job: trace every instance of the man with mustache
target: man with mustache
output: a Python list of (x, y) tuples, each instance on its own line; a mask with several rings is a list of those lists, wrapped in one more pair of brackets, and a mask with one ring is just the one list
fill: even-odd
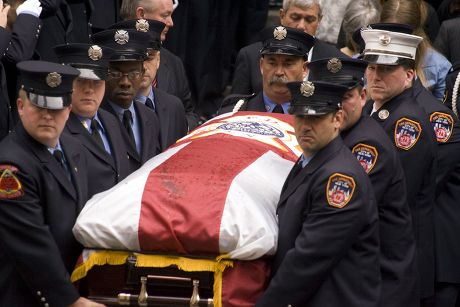
[(149, 159), (161, 152), (160, 130), (160, 126), (158, 118), (154, 111), (143, 104), (133, 99), (140, 88), (144, 72), (143, 63), (147, 56), (148, 45), (150, 38), (149, 34), (131, 29), (120, 29), (111, 29), (97, 33), (93, 36), (93, 40), (96, 44), (106, 46), (115, 50), (109, 61), (108, 76), (106, 82), (106, 87), (104, 100), (101, 105), (101, 107), (116, 116), (122, 126), (123, 135), (127, 144), (129, 157), (132, 171), (136, 170)]
[(399, 154), (405, 175), (409, 207), (411, 211), (414, 233), (416, 241), (420, 288), (421, 306), (432, 306), (426, 299), (434, 294), (435, 267), (434, 258), (434, 226), (433, 222), (436, 181), (436, 165), (435, 160), (437, 153), (436, 139), (429, 117), (416, 101), (413, 95), (413, 85), (415, 74), (415, 59), (417, 47), (423, 38), (414, 35), (378, 29), (365, 29), (360, 32), (365, 44), (363, 60), (368, 63), (366, 71), (367, 88), (371, 99), (365, 106), (364, 113), (369, 114), (380, 124), (391, 139)]
[(286, 85), (287, 82), (303, 80), (307, 73), (307, 62), (308, 53), (314, 44), (315, 40), (312, 36), (300, 30), (280, 26), (268, 28), (262, 31), (263, 46), (260, 52), (261, 57), (259, 63), (260, 71), (262, 75), (262, 92), (246, 101), (244, 100), (244, 96), (230, 96), (224, 101), (223, 106), (219, 113), (225, 113), (233, 110), (270, 112), (287, 114), (290, 103), (291, 95)]
[(288, 112), (294, 116), (295, 136), (303, 153), (288, 176), (282, 189), (277, 209), (279, 232), (277, 250), (273, 260), (272, 269), (273, 276), (266, 291), (257, 303), (256, 307), (301, 306), (319, 307), (364, 306), (379, 306), (380, 290), (379, 243), (378, 232), (378, 211), (370, 180), (354, 156), (344, 144), (339, 134), (345, 116), (341, 106), (343, 96), (348, 89), (344, 86), (323, 82), (303, 82), (287, 83), (292, 95), (292, 102)]

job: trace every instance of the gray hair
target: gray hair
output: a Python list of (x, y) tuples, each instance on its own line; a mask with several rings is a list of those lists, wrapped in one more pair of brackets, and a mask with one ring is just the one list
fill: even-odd
[(319, 9), (319, 16), (322, 16), (322, 11), (320, 3), (320, 0), (283, 0), (283, 4), (282, 7), (284, 11), (286, 11), (292, 6), (297, 6), (306, 9), (314, 6), (317, 5)]
[(120, 16), (122, 20), (136, 19), (136, 11), (137, 7), (142, 7), (146, 10), (148, 11), (152, 11), (155, 7), (155, 0), (123, 0), (120, 9)]
[(360, 28), (369, 24), (378, 22), (380, 18), (381, 6), (378, 0), (353, 0), (347, 5), (343, 19), (343, 29), (346, 34), (352, 35), (354, 31)]

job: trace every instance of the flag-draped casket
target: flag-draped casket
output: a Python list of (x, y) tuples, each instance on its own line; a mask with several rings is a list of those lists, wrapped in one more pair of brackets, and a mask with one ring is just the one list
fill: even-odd
[[(277, 232), (276, 207), (283, 184), (289, 172), (300, 153), (294, 134), (291, 117), (287, 115), (255, 112), (239, 112), (224, 114), (209, 121), (195, 130), (164, 152), (148, 161), (138, 170), (110, 190), (96, 195), (86, 204), (77, 221), (74, 230), (75, 237), (87, 248), (136, 252), (139, 265), (165, 266), (174, 265), (186, 271), (192, 271), (200, 267), (195, 257), (187, 263), (187, 255), (200, 255), (213, 261), (210, 270), (215, 273), (214, 287), (218, 294), (214, 293), (215, 303), (227, 306), (251, 305), (263, 289), (268, 277), (268, 265), (264, 258), (275, 253), (277, 242)], [(86, 275), (94, 264), (119, 264), (127, 259), (128, 252), (119, 252), (110, 256), (105, 252), (87, 250), (83, 255), (83, 262), (74, 272), (73, 279), (78, 279)], [(252, 293), (235, 289), (239, 281), (254, 284)], [(157, 255), (172, 254), (172, 258)], [(241, 299), (236, 292), (242, 293)]]

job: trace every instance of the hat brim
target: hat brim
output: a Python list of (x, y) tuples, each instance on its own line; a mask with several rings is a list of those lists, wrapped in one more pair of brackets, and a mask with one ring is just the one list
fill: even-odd
[(79, 78), (81, 78), (91, 80), (104, 80), (107, 78), (107, 74), (106, 70), (93, 69), (89, 68), (80, 68), (76, 67), (80, 72)]
[(270, 44), (271, 45), (265, 47), (261, 49), (260, 54), (263, 55), (270, 54), (289, 55), (293, 56), (306, 57), (308, 56), (308, 52), (303, 52), (303, 51), (298, 49), (298, 48), (299, 47), (286, 45)]
[(147, 53), (142, 53), (126, 51), (127, 52), (117, 52), (112, 55), (109, 60), (109, 62), (113, 62), (132, 61), (143, 61), (147, 59)]
[(338, 108), (328, 107), (317, 107), (306, 105), (292, 105), (292, 103), (288, 110), (288, 113), (292, 115), (298, 115), (319, 116), (327, 114), (338, 110)]
[(413, 60), (413, 59), (405, 57), (400, 57), (391, 55), (375, 54), (365, 54), (362, 58), (362, 60), (368, 63), (376, 64), (389, 65), (398, 65), (404, 60), (409, 60), (407, 59)]
[(40, 108), (48, 109), (53, 110), (61, 110), (66, 108), (70, 106), (71, 102), (71, 95), (69, 94), (64, 95), (55, 97), (56, 96), (48, 96), (40, 95), (32, 93), (28, 93), (28, 96), (31, 103), (36, 106)]

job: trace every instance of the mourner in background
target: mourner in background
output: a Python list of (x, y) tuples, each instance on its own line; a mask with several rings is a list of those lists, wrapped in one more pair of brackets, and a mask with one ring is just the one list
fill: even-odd
[(72, 235), (72, 228), (79, 213), (87, 200), (87, 153), (78, 141), (69, 136), (61, 134), (70, 113), (72, 82), (79, 75), (79, 71), (71, 67), (53, 63), (37, 61), (27, 61), (17, 64), (21, 74), (21, 88), (17, 102), (20, 121), (13, 132), (0, 143), (0, 147), (9, 149), (0, 151), (0, 243), (1, 247), (0, 260), (3, 264), (0, 268), (0, 306), (91, 306), (101, 306), (79, 296), (78, 292), (70, 281), (69, 273), (73, 270), (82, 248)]

